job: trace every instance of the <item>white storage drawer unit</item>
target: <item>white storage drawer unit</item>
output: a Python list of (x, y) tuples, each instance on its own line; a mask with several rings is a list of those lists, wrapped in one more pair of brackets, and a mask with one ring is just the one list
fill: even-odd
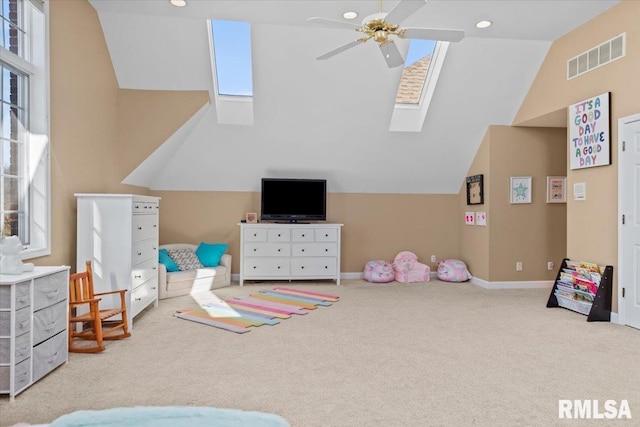
[(36, 267), (34, 271), (16, 275), (0, 275), (0, 394), (9, 394), (11, 399), (57, 367), (66, 362), (68, 355), (68, 300), (69, 266), (59, 267)]
[[(158, 304), (158, 257), (159, 235), (159, 197), (124, 194), (76, 194), (77, 200), (77, 271), (85, 271), (85, 261), (92, 261), (94, 287), (96, 292), (102, 292), (126, 289), (127, 310), (129, 321), (129, 329), (133, 330), (133, 319), (148, 306)], [(104, 306), (119, 306), (119, 296), (102, 297)]]
[(264, 223), (254, 224), (240, 223), (241, 234), (240, 283), (241, 287), (245, 280), (293, 280), (316, 279), (334, 279), (339, 286), (340, 281), (340, 241), (342, 224), (280, 224)]

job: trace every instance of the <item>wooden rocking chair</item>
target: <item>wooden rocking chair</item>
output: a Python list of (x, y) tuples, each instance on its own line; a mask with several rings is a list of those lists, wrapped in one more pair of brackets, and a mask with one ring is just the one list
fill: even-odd
[[(86, 261), (86, 271), (70, 274), (69, 313), (69, 352), (91, 353), (102, 352), (105, 348), (102, 340), (113, 340), (122, 339), (130, 336), (128, 328), (126, 302), (125, 298), (126, 290), (119, 290), (94, 294), (91, 261)], [(101, 309), (99, 304), (103, 295), (120, 294), (120, 308)], [(95, 341), (95, 345), (87, 346), (77, 346), (73, 338)], [(81, 309), (81, 314), (77, 314), (80, 306), (88, 306), (88, 309)], [(115, 320), (107, 320), (119, 314), (121, 319)], [(82, 324), (78, 329), (77, 323)], [(121, 329), (120, 333), (114, 333)]]

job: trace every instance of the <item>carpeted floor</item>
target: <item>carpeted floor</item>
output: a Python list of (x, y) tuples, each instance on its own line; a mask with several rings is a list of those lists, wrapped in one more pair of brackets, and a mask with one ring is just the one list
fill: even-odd
[[(457, 284), (434, 281), (424, 284), (375, 284), (346, 279), (340, 287), (326, 283), (293, 283), (286, 286), (340, 295), (340, 303), (273, 326), (255, 327), (251, 333), (238, 334), (173, 317), (178, 309), (198, 306), (189, 296), (160, 301), (160, 307), (146, 311), (135, 320), (132, 338), (107, 343), (107, 351), (96, 355), (70, 354), (69, 361), (10, 402), (7, 396), (0, 397), (0, 425), (46, 422), (73, 410), (143, 405), (187, 405), (250, 410), (279, 414), (295, 427), (362, 426), (577, 426), (635, 426), (640, 418), (640, 331), (609, 323), (586, 323), (586, 317), (560, 308), (546, 309), (549, 290), (487, 290), (468, 283)], [(633, 420), (558, 420), (558, 399), (628, 400)], [(266, 282), (215, 290), (217, 296), (224, 299), (245, 296), (278, 283)]]

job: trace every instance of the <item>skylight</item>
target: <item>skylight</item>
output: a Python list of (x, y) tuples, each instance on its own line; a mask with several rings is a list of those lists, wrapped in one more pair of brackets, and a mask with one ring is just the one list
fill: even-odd
[(422, 128), (444, 61), (450, 42), (412, 39), (410, 45), (401, 79), (396, 97), (396, 101), (391, 119), (389, 130), (403, 132), (420, 132)]
[(431, 40), (411, 39), (405, 63), (396, 98), (396, 103), (403, 104), (419, 104), (424, 86), (426, 81), (431, 60), (437, 41)]
[(233, 21), (211, 20), (214, 51), (218, 94), (224, 96), (240, 96), (249, 97), (253, 96), (251, 50), (251, 31), (250, 24), (246, 22)]

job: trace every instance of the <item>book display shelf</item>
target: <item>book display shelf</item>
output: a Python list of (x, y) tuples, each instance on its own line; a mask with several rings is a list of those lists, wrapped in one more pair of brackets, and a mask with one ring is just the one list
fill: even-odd
[(589, 262), (575, 261), (565, 258), (562, 263), (557, 275), (547, 303), (547, 307), (563, 307), (577, 312), (587, 316), (587, 321), (610, 321), (611, 311), (613, 266), (602, 266)]

